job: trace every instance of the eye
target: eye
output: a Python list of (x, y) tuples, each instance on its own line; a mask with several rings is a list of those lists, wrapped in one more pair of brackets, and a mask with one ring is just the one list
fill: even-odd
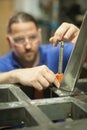
[(30, 40), (34, 40), (38, 37), (35, 35), (31, 35), (33, 36), (29, 36), (28, 39)]
[(23, 37), (16, 37), (18, 38), (14, 38), (14, 42), (17, 43), (21, 43), (25, 41), (25, 38)]

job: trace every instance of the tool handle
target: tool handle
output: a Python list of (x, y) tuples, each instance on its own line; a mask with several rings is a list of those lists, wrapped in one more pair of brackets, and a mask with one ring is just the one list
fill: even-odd
[(59, 58), (58, 69), (58, 73), (62, 73), (63, 62), (63, 58), (64, 48), (64, 42), (62, 41), (59, 43), (60, 45)]
[(64, 74), (62, 72), (61, 74), (57, 73), (56, 75), (56, 79), (57, 78), (59, 83), (61, 83), (61, 82), (63, 78)]

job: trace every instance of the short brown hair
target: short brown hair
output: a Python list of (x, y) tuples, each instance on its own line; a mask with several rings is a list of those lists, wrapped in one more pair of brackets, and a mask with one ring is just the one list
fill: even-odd
[(25, 12), (18, 12), (14, 14), (9, 20), (7, 26), (7, 33), (11, 33), (11, 25), (15, 23), (26, 22), (33, 22), (36, 26), (38, 29), (38, 24), (36, 19), (31, 15)]

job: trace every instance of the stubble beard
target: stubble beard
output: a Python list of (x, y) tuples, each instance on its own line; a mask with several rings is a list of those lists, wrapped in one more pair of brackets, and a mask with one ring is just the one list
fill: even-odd
[[(31, 55), (27, 55), (24, 59), (26, 59), (24, 61), (24, 65), (28, 67), (34, 67), (37, 63), (38, 65), (37, 61), (38, 57), (38, 54), (35, 53)], [(22, 58), (22, 60), (23, 60), (23, 59)], [(35, 63), (36, 63), (36, 64), (35, 65)]]

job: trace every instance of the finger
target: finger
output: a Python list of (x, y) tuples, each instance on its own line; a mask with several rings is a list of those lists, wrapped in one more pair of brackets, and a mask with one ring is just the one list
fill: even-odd
[(66, 41), (70, 41), (70, 42), (75, 44), (78, 36), (79, 34), (79, 29), (75, 26), (72, 24), (70, 24), (70, 28), (69, 29), (64, 36), (64, 40)]
[(69, 39), (71, 38), (71, 40), (73, 36), (74, 37), (76, 32), (75, 28), (73, 26), (70, 28), (69, 29), (64, 36), (64, 39), (68, 40)]
[(55, 75), (54, 72), (47, 67), (46, 68), (46, 74), (47, 72), (54, 75)]
[(55, 74), (49, 69), (47, 69), (47, 73), (46, 71), (43, 75), (49, 83), (49, 85), (53, 83), (57, 86), (56, 87), (60, 88), (59, 87), (59, 83), (57, 79)]
[[(43, 66), (43, 70), (41, 74), (42, 74), (43, 77), (47, 80), (49, 84), (48, 83), (47, 87), (52, 83), (53, 83), (56, 77), (56, 76), (47, 66)], [(41, 76), (40, 75), (40, 77), (41, 77)]]
[(54, 46), (58, 46), (56, 45), (61, 41), (57, 38), (59, 37), (54, 37), (56, 36), (52, 37), (48, 40), (52, 43), (53, 43)]
[(60, 25), (60, 26), (56, 31), (54, 35), (55, 36), (57, 36), (59, 40), (62, 40), (63, 37), (70, 28), (70, 24), (64, 22), (64, 23)]
[(54, 83), (57, 88), (61, 87), (60, 86), (60, 83), (59, 83), (57, 78), (55, 78)]
[(44, 89), (43, 88), (41, 84), (39, 83), (41, 82), (36, 81), (38, 82), (34, 82), (33, 85), (34, 88), (40, 91)]
[(71, 42), (71, 43), (75, 44), (77, 40), (77, 37), (76, 37), (72, 39)]
[(43, 89), (48, 87), (50, 84), (46, 77), (45, 77), (41, 75), (40, 75), (38, 79), (38, 80), (41, 85)]
[(55, 76), (56, 75), (46, 72), (48, 73), (44, 74), (45, 79), (49, 82), (49, 85), (54, 82)]
[(56, 31), (54, 35), (54, 36), (58, 37), (59, 40), (62, 40), (62, 38), (69, 29), (70, 28), (70, 24), (63, 23), (61, 26), (60, 24), (60, 26)]
[(63, 38), (66, 32), (67, 32), (70, 27), (70, 24), (63, 23), (56, 31), (54, 35), (54, 36), (49, 39), (50, 41), (51, 42), (52, 42), (55, 47), (58, 43), (58, 42), (63, 41), (65, 40)]

